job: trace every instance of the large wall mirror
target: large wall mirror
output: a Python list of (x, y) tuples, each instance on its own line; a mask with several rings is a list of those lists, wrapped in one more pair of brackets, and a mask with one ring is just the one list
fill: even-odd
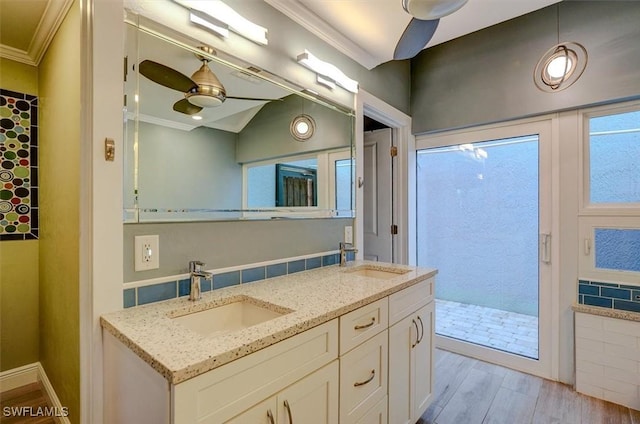
[[(129, 223), (140, 222), (328, 217), (353, 217), (353, 146), (354, 114), (249, 65), (234, 60), (231, 56), (130, 23), (126, 23), (125, 131), (126, 137), (124, 192), (124, 220)], [(226, 90), (226, 98), (215, 97), (209, 86), (216, 77)]]

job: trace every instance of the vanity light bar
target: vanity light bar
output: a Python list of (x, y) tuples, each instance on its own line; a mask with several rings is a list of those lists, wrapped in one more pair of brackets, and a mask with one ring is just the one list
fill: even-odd
[(197, 11), (191, 10), (190, 13), (190, 21), (198, 25), (202, 26), (219, 35), (225, 38), (229, 36), (229, 30), (227, 25), (221, 22), (216, 19)]
[(358, 93), (358, 82), (346, 76), (341, 70), (331, 63), (325, 62), (319, 59), (305, 49), (304, 53), (298, 55), (297, 60), (300, 64), (314, 71), (319, 75), (334, 82), (343, 88), (353, 93)]
[[(230, 30), (254, 42), (264, 45), (268, 44), (267, 34), (268, 30), (246, 19), (229, 6), (220, 0), (173, 0), (174, 2), (190, 9), (203, 13), (214, 19), (227, 25)], [(202, 25), (208, 28), (210, 26)], [(217, 33), (220, 32), (213, 30)], [(203, 20), (208, 21), (208, 19)]]

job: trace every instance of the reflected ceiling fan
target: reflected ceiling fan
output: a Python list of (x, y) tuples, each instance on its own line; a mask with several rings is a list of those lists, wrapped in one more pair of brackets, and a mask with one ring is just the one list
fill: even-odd
[(405, 11), (413, 17), (400, 38), (396, 46), (393, 56), (394, 60), (410, 59), (417, 55), (426, 45), (432, 38), (438, 26), (440, 18), (448, 15), (456, 11), (466, 4), (468, 0), (402, 0), (402, 5)]
[[(227, 96), (225, 88), (207, 64), (212, 60), (203, 55), (194, 54), (202, 63), (201, 67), (189, 77), (174, 69), (162, 64), (149, 60), (143, 60), (139, 65), (139, 72), (144, 76), (154, 82), (168, 88), (183, 92), (185, 97), (173, 104), (173, 110), (188, 115), (193, 115), (198, 113), (204, 108), (220, 106), (227, 99), (233, 99), (259, 101), (272, 101), (281, 99), (271, 99)], [(213, 49), (202, 47), (203, 52), (213, 54)]]

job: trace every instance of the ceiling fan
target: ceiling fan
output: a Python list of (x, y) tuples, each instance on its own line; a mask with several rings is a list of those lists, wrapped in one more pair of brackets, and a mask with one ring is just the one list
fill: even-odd
[[(227, 99), (251, 100), (256, 101), (271, 101), (280, 99), (269, 99), (227, 96), (225, 88), (207, 64), (212, 60), (203, 55), (195, 54), (202, 63), (201, 67), (189, 77), (174, 69), (167, 66), (151, 60), (143, 60), (139, 65), (139, 72), (144, 76), (154, 82), (168, 88), (179, 91), (184, 93), (184, 98), (174, 103), (173, 110), (187, 115), (193, 115), (198, 113), (204, 108), (220, 106)], [(213, 49), (201, 47), (204, 52), (211, 54)]]
[(411, 20), (397, 43), (394, 53), (394, 59), (399, 60), (412, 58), (420, 52), (432, 38), (438, 26), (440, 18), (448, 15), (456, 11), (466, 4), (468, 0), (402, 0), (402, 5), (405, 11), (414, 17)]

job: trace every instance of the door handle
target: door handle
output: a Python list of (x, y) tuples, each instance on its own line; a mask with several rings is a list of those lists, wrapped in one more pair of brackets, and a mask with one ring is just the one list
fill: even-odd
[(418, 319), (420, 323), (421, 330), (421, 334), (418, 340), (417, 339), (417, 344), (418, 344), (423, 340), (424, 334), (424, 327), (423, 322), (420, 316), (417, 316)]
[(268, 409), (267, 414), (268, 419), (270, 424), (275, 424), (274, 418), (271, 409)]
[(539, 234), (539, 247), (540, 261), (546, 264), (551, 264), (551, 234), (547, 233)]
[(284, 405), (288, 415), (289, 423), (289, 424), (293, 424), (293, 419), (292, 414), (288, 400), (284, 400)]
[(416, 342), (411, 344), (413, 345), (410, 347), (413, 348), (419, 343), (419, 331), (417, 323), (415, 319), (412, 319), (412, 322), (416, 329)]

